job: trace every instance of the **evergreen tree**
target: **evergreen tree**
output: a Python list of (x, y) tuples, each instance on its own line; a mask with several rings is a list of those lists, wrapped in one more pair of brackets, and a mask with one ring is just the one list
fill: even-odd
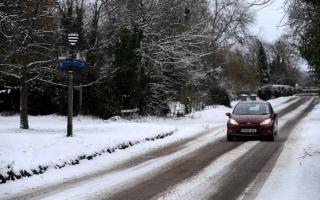
[(320, 49), (319, 45), (320, 39), (320, 2), (317, 0), (291, 0), (291, 3), (289, 7), (289, 22), (293, 30), (294, 35), (298, 37), (299, 41), (298, 44), (298, 48), (303, 58), (307, 60), (310, 67), (310, 71), (320, 80)]
[(310, 24), (310, 26), (306, 28), (304, 34), (301, 38), (299, 49), (302, 56), (302, 57), (306, 59), (311, 67), (311, 69), (310, 69), (314, 75), (316, 75), (317, 79), (320, 80), (320, 45), (317, 44), (320, 44), (320, 21), (317, 23)]
[(122, 29), (119, 38), (119, 42), (115, 48), (115, 52), (114, 53), (115, 59), (113, 63), (113, 68), (116, 72), (112, 75), (113, 87), (114, 93), (120, 103), (118, 109), (131, 109), (140, 107), (140, 102), (143, 97), (141, 93), (141, 86), (140, 81), (145, 81), (144, 77), (141, 76), (141, 73), (145, 73), (143, 69), (142, 70), (140, 66), (141, 62), (141, 57), (138, 52), (138, 51), (142, 37), (142, 31), (135, 27), (131, 29), (126, 27)]
[(258, 64), (257, 62), (258, 68), (258, 75), (259, 79), (258, 80), (260, 81), (260, 85), (262, 85), (266, 84), (270, 82), (270, 77), (269, 70), (268, 66), (266, 53), (264, 48), (261, 42), (262, 41), (257, 40), (258, 50), (257, 54), (257, 58)]

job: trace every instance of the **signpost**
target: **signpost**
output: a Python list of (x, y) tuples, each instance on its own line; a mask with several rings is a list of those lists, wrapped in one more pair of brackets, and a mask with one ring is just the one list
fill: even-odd
[(79, 56), (75, 56), (73, 48), (77, 43), (78, 42), (79, 34), (75, 33), (71, 33), (69, 34), (68, 35), (68, 40), (71, 46), (71, 55), (70, 53), (68, 57), (63, 57), (59, 58), (58, 62), (58, 66), (60, 70), (64, 70), (68, 72), (68, 109), (67, 130), (67, 137), (69, 137), (73, 135), (73, 87), (74, 73), (73, 73), (75, 69), (81, 70), (85, 69), (86, 65), (84, 57)]
[(71, 70), (69, 71), (68, 72), (69, 76), (68, 91), (68, 111), (67, 128), (67, 137), (69, 137), (73, 135), (73, 71)]
[(69, 43), (73, 46), (78, 42), (79, 34), (77, 33), (72, 33), (68, 34), (68, 39)]

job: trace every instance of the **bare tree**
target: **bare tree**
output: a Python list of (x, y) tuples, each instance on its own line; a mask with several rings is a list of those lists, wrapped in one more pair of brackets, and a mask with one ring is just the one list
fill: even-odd
[(29, 129), (28, 118), (28, 84), (41, 76), (41, 70), (38, 68), (44, 65), (48, 65), (55, 60), (55, 47), (52, 36), (57, 30), (55, 18), (54, 18), (56, 2), (54, 1), (43, 1), (37, 0), (29, 1), (7, 0), (0, 4), (0, 19), (1, 27), (0, 32), (2, 45), (1, 48), (5, 48), (5, 51), (1, 52), (0, 74), (20, 80), (20, 127), (23, 129)]

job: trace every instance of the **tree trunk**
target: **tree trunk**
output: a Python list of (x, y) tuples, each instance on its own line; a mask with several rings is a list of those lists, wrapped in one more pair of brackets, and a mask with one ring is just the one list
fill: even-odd
[(28, 119), (28, 86), (26, 82), (27, 78), (26, 76), (27, 74), (27, 70), (25, 66), (22, 69), (22, 76), (20, 82), (20, 119), (20, 128), (23, 129), (27, 129), (29, 128)]

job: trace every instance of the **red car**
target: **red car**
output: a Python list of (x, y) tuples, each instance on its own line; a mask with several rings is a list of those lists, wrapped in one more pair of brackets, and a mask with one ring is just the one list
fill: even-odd
[(237, 137), (257, 137), (271, 141), (274, 141), (274, 137), (277, 135), (278, 117), (277, 113), (275, 113), (270, 103), (263, 101), (242, 101), (237, 104), (234, 109), (232, 113), (225, 113), (229, 118), (227, 125), (227, 140), (230, 141)]

